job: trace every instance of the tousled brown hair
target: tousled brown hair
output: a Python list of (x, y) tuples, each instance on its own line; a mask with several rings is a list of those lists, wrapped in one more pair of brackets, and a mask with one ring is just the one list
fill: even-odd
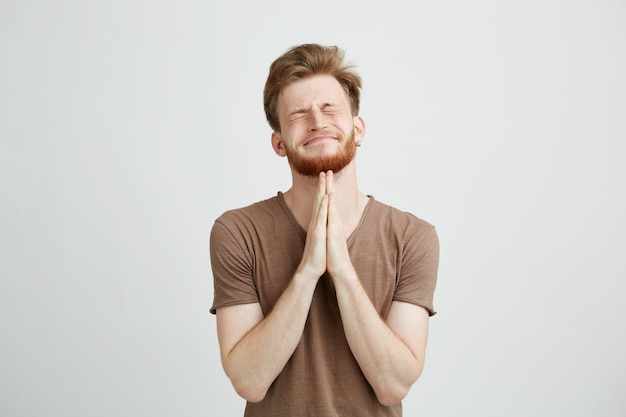
[(353, 70), (353, 66), (344, 62), (344, 51), (335, 46), (323, 46), (316, 44), (303, 44), (292, 48), (279, 57), (271, 64), (269, 73), (264, 90), (264, 108), (267, 120), (273, 130), (279, 133), (280, 127), (277, 109), (278, 98), (282, 90), (293, 82), (318, 74), (326, 74), (335, 77), (345, 91), (349, 99), (351, 106), (352, 115), (355, 116), (359, 114), (361, 77)]

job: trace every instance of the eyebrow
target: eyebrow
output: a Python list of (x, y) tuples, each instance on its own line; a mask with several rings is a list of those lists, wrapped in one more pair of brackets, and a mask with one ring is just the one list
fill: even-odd
[(297, 107), (293, 110), (289, 112), (289, 115), (291, 115), (300, 113), (304, 113), (310, 111), (311, 107), (311, 106), (307, 107)]

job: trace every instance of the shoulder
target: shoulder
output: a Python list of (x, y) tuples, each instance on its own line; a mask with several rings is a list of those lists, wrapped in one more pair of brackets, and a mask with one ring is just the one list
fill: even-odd
[(277, 196), (274, 197), (254, 203), (244, 207), (229, 210), (220, 215), (215, 221), (216, 224), (220, 224), (228, 228), (240, 226), (257, 224), (266, 220), (269, 218), (276, 218), (276, 213), (282, 211)]
[(248, 206), (229, 210), (220, 215), (215, 221), (211, 229), (210, 236), (210, 249), (212, 256), (218, 253), (227, 254), (221, 256), (231, 256), (236, 253), (246, 253), (249, 258), (251, 255), (251, 251), (260, 234), (259, 229), (264, 227), (268, 223), (267, 218), (271, 217), (271, 213), (275, 211), (274, 206), (280, 206), (274, 201), (278, 198), (274, 197), (269, 199), (257, 202)]
[(244, 207), (226, 211), (216, 219), (211, 232), (212, 236), (221, 237), (230, 237), (237, 240), (243, 245), (248, 246), (252, 244), (262, 245), (271, 243), (277, 239), (286, 239), (294, 234), (296, 239), (300, 236), (298, 227), (294, 227), (294, 222), (287, 211), (279, 195)]
[(423, 219), (411, 213), (381, 202), (371, 197), (371, 207), (368, 214), (368, 221), (373, 222), (386, 230), (404, 235), (406, 234), (422, 236), (430, 234), (436, 234), (434, 225)]

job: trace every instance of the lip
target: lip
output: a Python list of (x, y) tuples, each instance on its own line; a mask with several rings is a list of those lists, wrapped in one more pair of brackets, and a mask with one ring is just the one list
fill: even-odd
[(304, 146), (306, 146), (318, 143), (329, 140), (337, 140), (337, 138), (333, 136), (327, 135), (319, 135), (321, 136), (317, 136), (310, 139), (304, 143)]

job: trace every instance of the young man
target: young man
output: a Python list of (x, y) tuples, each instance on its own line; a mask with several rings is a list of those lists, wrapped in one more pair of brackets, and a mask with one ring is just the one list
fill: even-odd
[(286, 192), (247, 207), (226, 212), (216, 220), (211, 233), (210, 248), (215, 290), (212, 312), (217, 314), (217, 328), (223, 366), (238, 394), (247, 400), (245, 416), (402, 416), (401, 401), (422, 372), (428, 332), (428, 316), (434, 314), (432, 302), (438, 267), (439, 245), (434, 227), (410, 214), (394, 209), (357, 190), (355, 159), (356, 148), (364, 138), (366, 124), (358, 114), (361, 78), (344, 63), (342, 50), (307, 43), (290, 49), (272, 64), (263, 95), (267, 120), (274, 131), (271, 138), (274, 151), (288, 160), (292, 176), (292, 187)]

